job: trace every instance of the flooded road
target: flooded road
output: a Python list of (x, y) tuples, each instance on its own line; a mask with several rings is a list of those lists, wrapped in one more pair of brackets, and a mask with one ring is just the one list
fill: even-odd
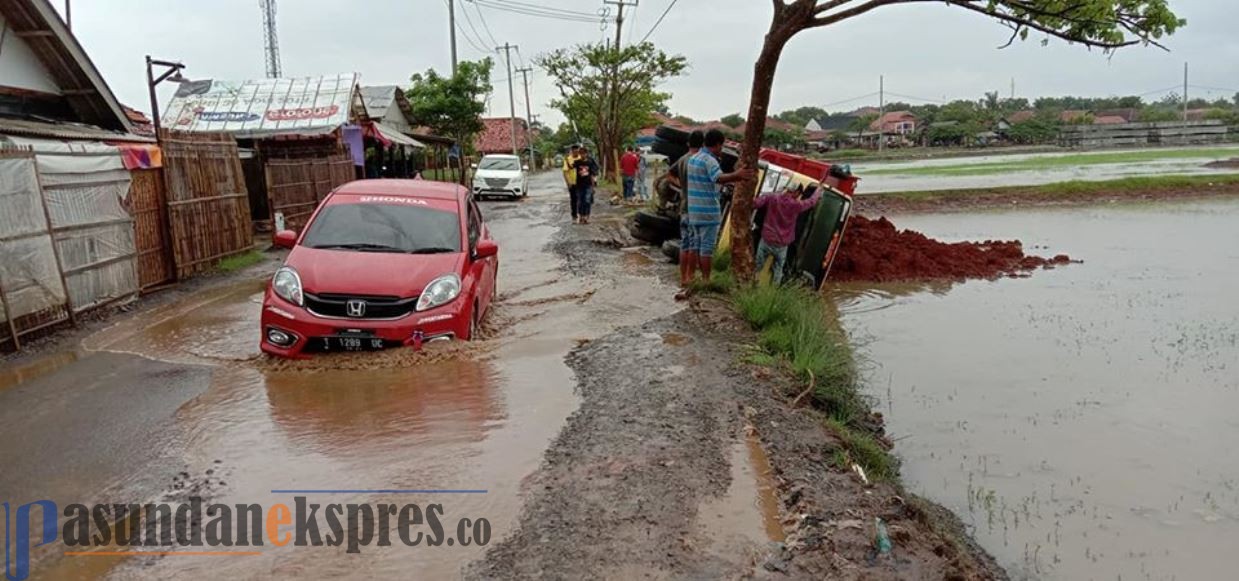
[[(306, 362), (274, 361), (259, 355), (257, 328), (264, 280), (242, 281), (206, 291), (122, 321), (84, 340), (80, 348), (0, 374), (0, 416), (10, 437), (16, 429), (34, 430), (18, 442), (47, 442), (45, 449), (9, 444), (0, 449), (0, 497), (19, 503), (47, 497), (58, 502), (174, 502), (189, 487), (215, 503), (293, 504), (293, 495), (279, 490), (341, 490), (313, 495), (311, 503), (441, 503), (450, 529), (460, 517), (488, 519), (494, 544), (512, 531), (520, 506), (522, 480), (538, 466), (544, 449), (578, 404), (573, 374), (563, 357), (580, 343), (676, 310), (649, 257), (628, 259), (609, 270), (565, 271), (561, 257), (550, 250), (553, 236), (567, 218), (560, 179), (554, 171), (531, 179), (532, 195), (521, 202), (483, 203), (481, 207), (500, 246), (499, 298), (485, 325), (487, 339), (466, 344), (429, 344), (423, 354), (401, 349), (378, 354), (325, 356)], [(186, 554), (152, 557), (40, 555), (37, 578), (130, 578), (407, 577), (443, 578), (459, 576), (462, 565), (481, 556), (486, 547), (406, 548), (397, 541), (393, 547), (364, 547), (361, 554), (345, 554), (345, 547), (267, 547), (253, 555), (227, 557)], [(397, 491), (485, 491), (476, 493), (402, 493)]]
[(1141, 176), (1234, 174), (1235, 168), (1207, 167), (1207, 163), (1239, 157), (1239, 147), (1214, 147), (1174, 148), (1081, 152), (994, 155), (894, 162), (860, 162), (852, 164), (854, 173), (862, 177), (862, 194), (914, 191), (929, 191), (1042, 185), (1066, 181), (1100, 181)]
[(1218, 579), (1235, 577), (1233, 548), (1239, 535), (1239, 361), (1239, 230), (1235, 227), (1239, 201), (1219, 200), (1172, 204), (1151, 204), (971, 214), (893, 216), (898, 224), (944, 240), (1018, 238), (1035, 254), (1067, 253), (1085, 262), (1022, 279), (836, 289), (845, 323), (871, 361), (868, 385), (886, 417), (909, 488), (956, 511), (978, 539), (1018, 579)]

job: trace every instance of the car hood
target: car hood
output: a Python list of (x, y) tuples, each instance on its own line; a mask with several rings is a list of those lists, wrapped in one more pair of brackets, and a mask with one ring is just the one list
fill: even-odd
[(289, 255), (286, 264), (298, 272), (305, 292), (362, 295), (394, 296), (403, 298), (416, 297), (434, 279), (449, 273), (459, 274), (465, 258), (464, 253), (427, 254), (422, 255), (321, 249), (298, 246)]
[(486, 170), (480, 169), (475, 171), (475, 177), (480, 178), (498, 178), (511, 179), (518, 178), (522, 175), (522, 171), (518, 170), (496, 170), (490, 169)]

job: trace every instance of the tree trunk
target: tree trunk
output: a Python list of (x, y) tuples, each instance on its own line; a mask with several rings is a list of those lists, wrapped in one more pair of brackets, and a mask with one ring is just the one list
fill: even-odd
[[(770, 31), (766, 36), (761, 52), (755, 66), (741, 161), (744, 167), (757, 168), (775, 73), (783, 49), (794, 32), (776, 15)], [(742, 282), (752, 282), (754, 273), (754, 260), (751, 236), (753, 204), (758, 185), (754, 180), (738, 184), (733, 196), (730, 214), (732, 269), (737, 279)]]

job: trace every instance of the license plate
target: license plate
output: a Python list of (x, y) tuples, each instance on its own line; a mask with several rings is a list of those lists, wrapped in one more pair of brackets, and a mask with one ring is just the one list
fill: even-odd
[(371, 337), (333, 336), (335, 337), (322, 337), (318, 339), (320, 346), (323, 351), (367, 351), (380, 350), (385, 348), (385, 342), (382, 338)]

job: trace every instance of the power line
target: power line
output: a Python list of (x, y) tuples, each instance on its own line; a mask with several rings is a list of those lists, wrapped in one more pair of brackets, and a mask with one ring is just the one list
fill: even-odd
[[(478, 31), (471, 18), (468, 10), (462, 8), (461, 12), (470, 30), (472, 31), (478, 42), (477, 43), (471, 42), (469, 43), (476, 49), (485, 54), (490, 52), (481, 47), (487, 44), (485, 40)], [(468, 35), (465, 35), (467, 39), (469, 39)], [(464, 34), (463, 28), (461, 31)]]
[(515, 0), (484, 0), (485, 2), (494, 3), (530, 10), (550, 12), (562, 14), (592, 17), (596, 14), (589, 12), (565, 9), (554, 6), (550, 6)]
[(915, 96), (905, 95), (888, 91), (885, 92), (892, 96), (911, 100), (937, 104), (945, 104), (946, 102), (941, 100), (924, 98)]
[[(474, 40), (461, 25), (459, 21), (456, 21), (456, 28), (460, 34), (466, 41), (468, 44), (481, 54), (487, 54), (491, 52), (481, 47), (481, 45), (486, 43), (480, 43)], [(462, 8), (461, 13), (465, 15), (467, 20), (468, 12)], [(445, 6), (448, 6), (451, 10), (451, 5), (449, 4), (449, 0), (445, 0)], [(469, 26), (472, 26), (471, 21)]]
[(672, 0), (664, 11), (657, 20), (651, 29), (646, 33), (641, 42), (645, 42), (654, 32), (659, 26), (670, 11), (676, 4), (679, 0)]
[(488, 37), (492, 45), (498, 45), (498, 42), (489, 28), (489, 26), (483, 14), (480, 6), (475, 3), (474, 7), (482, 24), (484, 29), (487, 33)]
[(522, 6), (499, 3), (487, 0), (470, 0), (477, 5), (492, 9), (530, 16), (574, 22), (591, 23), (599, 22), (602, 17), (582, 13), (546, 8), (526, 8)]
[(826, 109), (831, 107), (856, 101), (873, 97), (878, 95), (878, 92), (873, 92), (867, 94), (843, 100), (825, 104), (820, 106), (821, 109)]

